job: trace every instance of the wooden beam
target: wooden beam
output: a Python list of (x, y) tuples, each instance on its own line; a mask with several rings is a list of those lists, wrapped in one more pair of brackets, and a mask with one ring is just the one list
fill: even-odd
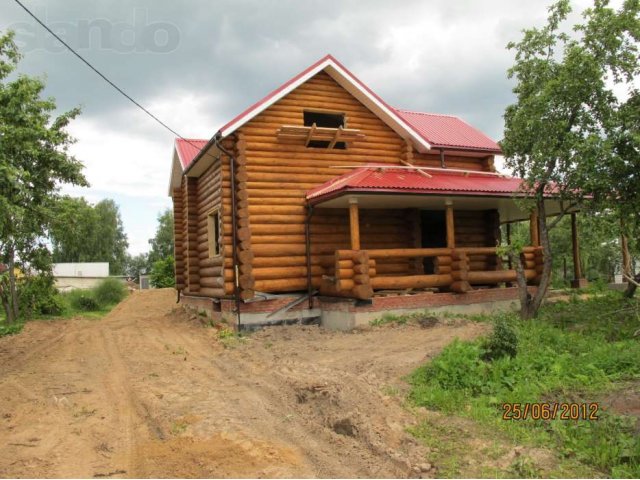
[(305, 146), (309, 147), (308, 146), (317, 127), (316, 128), (316, 123), (314, 122), (311, 127), (307, 135), (306, 141), (305, 142)]
[(339, 126), (333, 138), (327, 148), (332, 150), (339, 139), (343, 130), (343, 126)]
[(530, 235), (531, 245), (536, 247), (540, 245), (539, 233), (538, 224), (538, 214), (536, 209), (530, 215)]
[(445, 212), (446, 216), (446, 230), (447, 244), (447, 248), (455, 248), (455, 236), (454, 217), (453, 204), (449, 199), (446, 204), (446, 208)]
[(350, 199), (349, 202), (350, 235), (351, 247), (352, 250), (360, 250), (360, 242), (359, 219), (359, 209), (357, 199)]
[(419, 173), (427, 178), (432, 178), (432, 176), (426, 172), (420, 167), (418, 167), (412, 164), (411, 163), (401, 159), (400, 163), (411, 168), (416, 169), (418, 173)]

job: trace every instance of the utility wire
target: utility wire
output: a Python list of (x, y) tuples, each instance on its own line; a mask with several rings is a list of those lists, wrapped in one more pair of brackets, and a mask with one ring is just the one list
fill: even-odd
[(148, 110), (108, 78), (75, 50), (43, 22), (33, 13), (19, 0), (14, 0), (22, 9), (61, 43), (74, 55), (117, 91), (167, 130), (199, 150), (201, 150), (201, 148), (194, 144), (188, 139), (185, 138)]

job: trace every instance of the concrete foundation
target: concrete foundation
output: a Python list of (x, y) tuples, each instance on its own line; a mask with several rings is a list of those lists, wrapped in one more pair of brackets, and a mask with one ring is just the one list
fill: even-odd
[[(462, 294), (448, 293), (424, 293), (375, 297), (368, 301), (331, 297), (313, 297), (310, 307), (308, 299), (291, 306), (296, 300), (300, 299), (300, 295), (282, 295), (262, 301), (254, 301), (240, 304), (240, 328), (254, 328), (260, 326), (287, 323), (305, 323), (318, 322), (325, 328), (335, 330), (350, 330), (367, 325), (386, 314), (403, 315), (427, 311), (436, 314), (443, 312), (466, 314), (479, 314), (518, 309), (519, 305), (517, 288), (480, 289)], [(182, 296), (181, 303), (216, 322), (223, 322), (234, 328), (239, 324), (234, 301), (229, 299), (216, 299), (192, 296)], [(530, 287), (530, 292), (534, 292), (536, 287)]]

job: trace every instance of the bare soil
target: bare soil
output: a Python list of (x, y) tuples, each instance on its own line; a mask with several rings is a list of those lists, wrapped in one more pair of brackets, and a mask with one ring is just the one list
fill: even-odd
[(437, 466), (430, 463), (430, 450), (405, 431), (417, 422), (419, 414), (401, 403), (406, 386), (402, 377), (437, 353), (455, 338), (470, 339), (486, 332), (486, 325), (463, 322), (438, 323), (425, 329), (417, 325), (375, 327), (350, 333), (331, 332), (312, 326), (271, 327), (244, 338), (220, 339), (216, 328), (208, 328), (176, 306), (173, 290), (137, 291), (104, 318), (29, 322), (21, 334), (0, 338), (0, 477), (436, 477)]

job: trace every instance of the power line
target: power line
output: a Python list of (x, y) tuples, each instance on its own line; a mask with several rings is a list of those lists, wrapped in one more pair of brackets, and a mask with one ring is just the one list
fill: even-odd
[(108, 78), (75, 50), (43, 22), (33, 13), (19, 0), (14, 1), (29, 15), (61, 43), (74, 55), (122, 95), (163, 127), (192, 146), (200, 150), (200, 148), (189, 140), (185, 138), (148, 110)]

